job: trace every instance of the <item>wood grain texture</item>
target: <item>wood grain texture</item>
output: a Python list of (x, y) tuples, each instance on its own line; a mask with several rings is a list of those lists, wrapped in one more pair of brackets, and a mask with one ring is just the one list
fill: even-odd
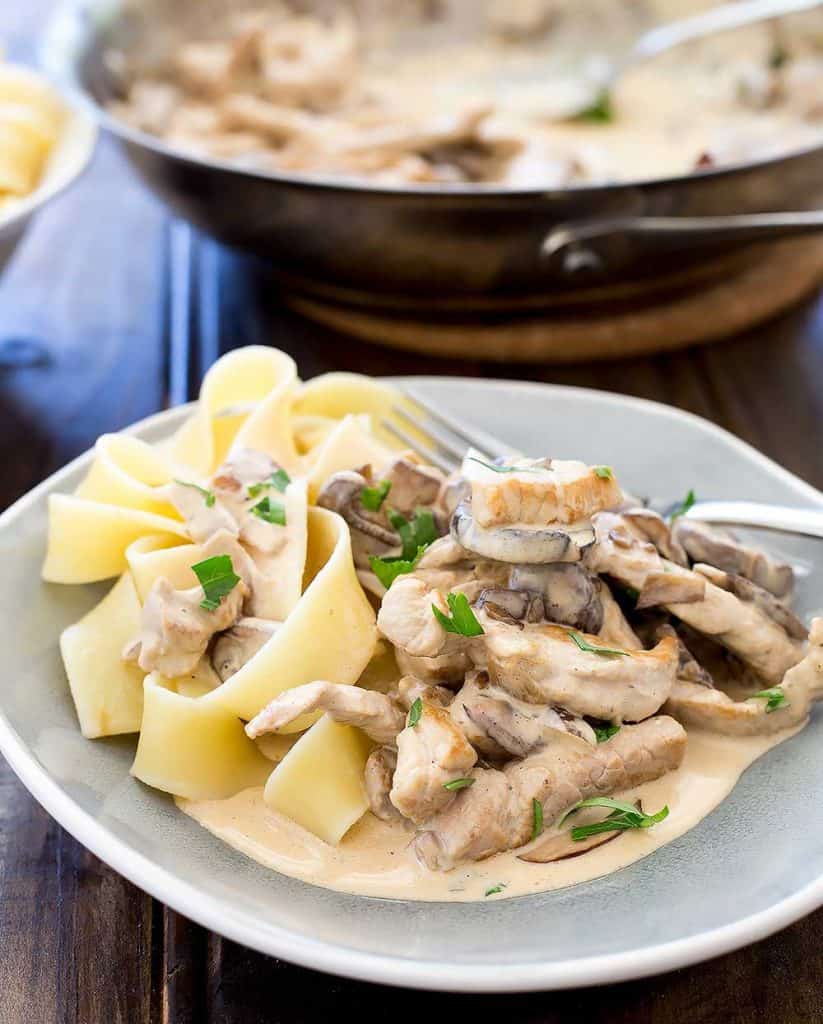
[[(786, 317), (723, 345), (622, 362), (555, 367), (482, 365), (460, 359), (437, 361), (353, 342), (287, 314), (271, 282), (252, 259), (228, 256), (212, 243), (198, 244), (186, 227), (169, 226), (165, 212), (143, 191), (112, 147), (105, 145), (87, 178), (37, 221), (0, 286), (0, 505), (8, 503), (97, 437), (193, 392), (205, 368), (226, 344), (273, 343), (293, 353), (305, 378), (332, 368), (375, 373), (442, 373), (537, 380), (586, 386), (654, 398), (707, 417), (734, 432), (812, 483), (823, 488), (823, 299), (809, 302)], [(438, 1022), (462, 1015), (478, 1024), (558, 1024), (569, 1021), (615, 1024), (804, 1024), (823, 1020), (822, 911), (749, 949), (655, 979), (590, 990), (521, 996), (466, 997), (394, 992), (381, 987), (331, 978), (250, 952), (193, 924), (152, 900), (94, 858), (51, 820), (0, 762), (0, 1024), (314, 1024), (334, 1017)], [(0, 4), (0, 30), (19, 51), (28, 45), (51, 0)]]

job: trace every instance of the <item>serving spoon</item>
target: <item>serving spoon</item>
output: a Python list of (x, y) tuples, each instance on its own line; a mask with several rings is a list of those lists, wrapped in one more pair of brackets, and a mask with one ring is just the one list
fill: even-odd
[[(382, 427), (415, 452), (428, 464), (437, 467), (448, 475), (459, 468), (469, 446), (488, 462), (514, 454), (512, 448), (488, 433), (444, 412), (412, 390), (407, 388), (405, 393), (413, 405), (397, 405), (392, 409), (393, 417), (381, 421)], [(823, 509), (799, 508), (736, 500), (732, 501), (695, 501), (685, 510), (678, 509), (678, 515), (701, 522), (756, 528), (823, 539)]]
[(654, 27), (637, 38), (626, 51), (616, 57), (592, 56), (585, 59), (578, 73), (561, 82), (552, 83), (557, 95), (552, 103), (553, 115), (560, 119), (572, 119), (601, 108), (621, 77), (635, 67), (681, 45), (721, 33), (817, 8), (823, 5), (823, 0), (737, 0), (704, 12)]

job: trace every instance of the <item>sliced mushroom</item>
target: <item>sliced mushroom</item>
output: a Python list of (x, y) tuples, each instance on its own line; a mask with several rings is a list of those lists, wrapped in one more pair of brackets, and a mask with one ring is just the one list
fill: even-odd
[(678, 666), (677, 679), (692, 682), (710, 688), (714, 688), (714, 681), (710, 673), (699, 663), (676, 630), (669, 623), (664, 623), (656, 629), (656, 636), (658, 640), (667, 636), (676, 638), (678, 646)]
[(687, 553), (679, 542), (669, 526), (659, 514), (647, 508), (633, 508), (622, 512), (623, 517), (647, 538), (656, 548), (663, 557), (682, 566), (688, 566), (688, 560)]
[(482, 591), (477, 602), (477, 610), (484, 609), (489, 616), (498, 620), (512, 623), (541, 621), (544, 617), (544, 606), (542, 597), (523, 590), (512, 590), (500, 588), (489, 588)]
[(398, 457), (380, 475), (380, 479), (388, 481), (391, 486), (387, 500), (392, 508), (407, 516), (411, 514), (419, 507), (431, 506), (436, 502), (444, 481), (443, 474), (434, 468), (417, 464), (404, 457)]
[(571, 830), (558, 833), (550, 833), (541, 837), (523, 853), (518, 854), (518, 859), (531, 863), (550, 863), (579, 856), (593, 849), (603, 845), (619, 837), (622, 833), (617, 831), (592, 835), (585, 839), (576, 841), (571, 838)]
[(378, 517), (364, 509), (361, 502), (362, 489), (369, 484), (364, 476), (354, 471), (341, 471), (330, 477), (321, 490), (317, 499), (317, 505), (334, 511), (341, 515), (351, 528), (378, 542), (385, 549), (399, 549), (400, 539), (397, 533), (382, 523)]
[(676, 539), (694, 562), (706, 563), (728, 572), (737, 574), (744, 577), (780, 598), (785, 598), (791, 593), (794, 581), (794, 571), (790, 565), (779, 561), (762, 551), (743, 544), (732, 535), (702, 523), (681, 517), (677, 522), (673, 532)]
[(680, 574), (664, 572), (652, 572), (647, 575), (642, 589), (637, 598), (636, 607), (637, 611), (656, 606), (674, 604), (687, 604), (702, 601), (705, 597), (705, 582), (691, 574)]
[(270, 620), (251, 617), (242, 617), (231, 628), (218, 636), (211, 653), (212, 665), (223, 683), (242, 668), (266, 643), (275, 633), (281, 624)]
[(594, 533), (590, 525), (585, 524), (568, 527), (556, 524), (541, 527), (525, 525), (508, 525), (491, 528), (481, 527), (472, 516), (471, 503), (464, 501), (457, 507), (451, 521), (451, 534), (455, 541), (468, 550), (489, 559), (516, 564), (544, 564), (556, 562), (579, 562), (585, 551), (594, 544)]
[(753, 604), (784, 629), (789, 636), (796, 640), (805, 640), (808, 636), (808, 631), (804, 623), (787, 607), (768, 591), (741, 575), (724, 571), (709, 565), (699, 563), (694, 566), (694, 572), (706, 578), (719, 587), (733, 594), (742, 600)]
[(596, 582), (580, 565), (566, 563), (542, 565), (517, 565), (512, 568), (509, 579), (509, 586), (514, 590), (522, 590), (542, 595), (544, 617), (550, 621), (572, 626), (592, 634), (599, 633), (603, 623), (603, 608)]
[(381, 820), (389, 822), (400, 819), (401, 815), (391, 802), (389, 798), (394, 773), (397, 763), (397, 752), (393, 748), (382, 746), (372, 751), (366, 762), (364, 777), (366, 793), (371, 812)]

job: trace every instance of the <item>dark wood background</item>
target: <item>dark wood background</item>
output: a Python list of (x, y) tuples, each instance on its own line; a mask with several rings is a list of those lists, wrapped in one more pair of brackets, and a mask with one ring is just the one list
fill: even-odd
[[(108, 430), (116, 429), (195, 391), (202, 370), (225, 345), (269, 341), (293, 353), (304, 378), (335, 367), (373, 373), (445, 373), (519, 377), (615, 390), (669, 402), (717, 421), (818, 487), (823, 487), (823, 306), (821, 298), (734, 342), (680, 354), (591, 366), (493, 368), (464, 361), (434, 362), (347, 342), (284, 315), (273, 287), (250, 261), (224, 252), (177, 223), (142, 189), (111, 144), (102, 145), (89, 175), (38, 220), (0, 284), (0, 500), (3, 507)], [(469, 997), (408, 993), (328, 977), (253, 953), (205, 931), (143, 894), (91, 855), (47, 816), (0, 760), (0, 1024), (243, 1024), (323, 1022), (335, 1016), (439, 1021), (459, 1015), (478, 1022), (628, 1024), (782, 1024), (823, 1021), (823, 911), (744, 951), (658, 978), (599, 989), (529, 996)], [(27, 55), (52, 0), (0, 0), (0, 36), (16, 54)]]

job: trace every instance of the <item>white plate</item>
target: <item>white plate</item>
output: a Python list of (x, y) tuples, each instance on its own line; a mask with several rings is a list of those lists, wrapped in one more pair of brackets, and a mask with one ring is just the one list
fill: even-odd
[[(38, 580), (45, 544), (47, 494), (73, 489), (90, 462), (88, 453), (45, 482), (0, 517), (0, 558), (4, 567), (0, 635), (5, 661), (0, 706), (0, 749), (34, 797), (82, 843), (137, 885), (195, 921), (247, 946), (309, 967), (377, 982), (456, 991), (511, 991), (558, 988), (619, 981), (690, 964), (755, 941), (823, 904), (823, 743), (821, 714), (815, 714), (808, 728), (761, 759), (745, 775), (731, 796), (695, 829), (649, 857), (608, 877), (552, 893), (477, 904), (406, 902), (346, 896), (269, 872), (216, 840), (175, 809), (170, 799), (135, 782), (128, 774), (134, 739), (86, 741), (79, 734), (56, 646), (60, 630), (94, 604), (103, 588), (47, 585)], [(823, 506), (823, 496), (743, 443), (705, 421), (655, 403), (572, 388), (440, 378), (414, 378), (414, 387), (440, 406), (477, 423), (525, 451), (616, 465), (623, 485), (636, 493), (678, 497), (693, 486), (700, 496)], [(822, 606), (823, 544), (782, 538), (777, 549), (813, 573), (800, 576), (799, 607), (804, 614)], [(173, 410), (140, 423), (135, 430), (148, 439), (159, 439), (179, 423), (186, 410)]]

